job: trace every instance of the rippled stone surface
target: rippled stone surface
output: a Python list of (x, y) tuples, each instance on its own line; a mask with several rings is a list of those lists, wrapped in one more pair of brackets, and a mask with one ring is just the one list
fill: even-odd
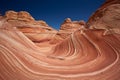
[[(91, 28), (92, 25), (93, 26), (94, 21), (93, 19), (93, 23), (89, 22), (91, 26), (89, 26), (89, 28), (85, 28), (84, 26), (77, 29), (73, 32), (66, 38), (61, 40), (62, 41), (56, 41), (56, 44), (51, 43), (51, 40), (55, 42), (55, 38), (61, 39), (60, 37), (56, 37), (58, 31), (57, 31), (50, 27), (40, 24), (43, 26), (34, 25), (33, 23), (18, 24), (20, 25), (16, 26), (18, 23), (13, 25), (13, 23), (9, 22), (5, 17), (1, 17), (0, 24), (0, 80), (119, 80), (120, 78), (120, 34), (117, 32), (114, 33), (109, 30), (107, 30), (110, 34), (106, 34), (106, 28)], [(95, 23), (94, 26), (95, 26), (99, 25)], [(112, 26), (111, 30), (115, 28), (113, 27)], [(119, 27), (116, 28), (119, 30)], [(109, 23), (105, 23), (103, 24), (107, 24)]]

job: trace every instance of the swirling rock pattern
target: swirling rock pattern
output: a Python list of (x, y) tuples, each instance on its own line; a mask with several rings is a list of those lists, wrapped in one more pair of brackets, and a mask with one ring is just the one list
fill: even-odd
[[(53, 44), (49, 41), (55, 38), (51, 38), (50, 40), (45, 40), (45, 38), (49, 37), (50, 33), (46, 35), (46, 31), (43, 31), (44, 35), (42, 35), (40, 41), (38, 39), (34, 39), (34, 40), (38, 40), (39, 44), (39, 46), (37, 45), (35, 41), (31, 40), (34, 38), (29, 38), (29, 36), (24, 34), (28, 32), (32, 33), (33, 32), (35, 28), (33, 27), (36, 25), (27, 25), (27, 27), (22, 26), (22, 29), (17, 26), (13, 25), (5, 19), (2, 18), (0, 21), (0, 80), (119, 80), (120, 78), (120, 34), (117, 33), (113, 33), (105, 35), (106, 29), (100, 28), (93, 29), (87, 28), (79, 28), (72, 32), (69, 37), (66, 38), (60, 42), (57, 42), (57, 44)], [(52, 30), (55, 34), (53, 35), (52, 33), (51, 37), (56, 37), (57, 31)], [(42, 29), (44, 29), (40, 27), (38, 31)]]

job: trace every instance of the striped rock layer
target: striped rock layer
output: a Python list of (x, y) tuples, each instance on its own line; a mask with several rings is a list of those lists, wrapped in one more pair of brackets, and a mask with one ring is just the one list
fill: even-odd
[[(109, 20), (114, 20), (113, 17), (105, 18), (104, 18), (104, 14), (101, 19), (100, 17), (100, 22), (93, 19), (91, 19), (96, 17), (92, 16), (85, 26), (85, 23), (83, 27), (78, 28), (73, 32), (66, 38), (64, 38), (64, 40), (61, 36), (57, 37), (56, 36), (59, 32), (50, 27), (44, 23), (34, 24), (35, 22), (33, 18), (29, 18), (33, 20), (33, 21), (29, 23), (28, 17), (27, 19), (27, 23), (23, 21), (22, 22), (18, 20), (12, 20), (12, 24), (8, 19), (6, 16), (0, 17), (0, 80), (119, 80), (120, 78), (120, 36), (119, 32), (120, 26), (114, 27), (117, 22), (110, 25)], [(119, 13), (120, 9), (119, 10), (119, 0), (115, 0), (114, 4), (112, 0), (106, 0), (108, 1), (104, 4), (110, 4), (108, 5), (103, 5), (103, 9), (110, 6), (115, 5), (118, 6), (117, 11), (115, 15)], [(109, 30), (107, 26), (105, 25), (113, 26)], [(58, 41), (57, 42), (55, 38), (61, 39), (63, 40)], [(61, 29), (66, 28), (68, 27), (64, 25)], [(118, 21), (120, 17), (118, 15), (117, 20)], [(51, 41), (54, 42), (55, 40), (55, 44), (51, 43)], [(105, 23), (103, 19), (107, 19)], [(103, 25), (97, 25), (101, 23)], [(18, 23), (14, 24), (16, 23), (14, 22), (20, 22)], [(85, 28), (87, 25), (89, 27)], [(104, 26), (105, 27), (100, 27), (100, 26)], [(28, 15), (30, 14), (25, 13)], [(94, 14), (97, 15), (97, 13)], [(114, 17), (114, 12), (113, 15)], [(68, 21), (67, 24), (68, 26)], [(110, 34), (105, 34), (108, 33)]]

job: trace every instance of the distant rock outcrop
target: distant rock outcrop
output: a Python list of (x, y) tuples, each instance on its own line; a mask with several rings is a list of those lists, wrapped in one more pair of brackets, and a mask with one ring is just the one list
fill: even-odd
[(61, 23), (60, 29), (53, 39), (53, 41), (52, 39), (50, 43), (57, 43), (65, 39), (71, 35), (73, 33), (78, 30), (82, 28), (85, 28), (85, 23), (86, 25), (85, 21), (81, 20), (82, 21), (73, 21), (69, 18), (67, 18), (67, 20), (66, 18), (62, 24)]
[(37, 21), (27, 12), (25, 11), (16, 12), (14, 11), (8, 11), (4, 14), (6, 15), (4, 16), (6, 20), (10, 23), (15, 24), (15, 22), (17, 26), (19, 22), (20, 25), (20, 23), (25, 24), (31, 24), (35, 25), (48, 26), (46, 23), (47, 22), (41, 21), (43, 20)]
[(64, 20), (66, 21), (63, 22), (63, 24), (61, 24), (60, 30), (73, 30), (74, 31), (80, 28), (83, 28), (81, 27), (85, 25), (85, 22), (83, 20), (79, 21), (73, 21), (69, 18), (68, 18)]
[(8, 21), (11, 20), (15, 20), (27, 22), (33, 22), (34, 20), (34, 19), (28, 12), (24, 11), (17, 12), (13, 11), (7, 11), (5, 14), (5, 16)]
[(79, 29), (83, 28), (84, 26), (85, 28), (85, 21), (81, 20), (82, 21), (73, 21), (69, 18), (66, 18), (68, 19), (64, 19), (66, 20), (61, 24), (60, 29), (58, 33), (60, 36), (61, 34), (61, 37), (65, 39), (67, 37), (72, 33)]

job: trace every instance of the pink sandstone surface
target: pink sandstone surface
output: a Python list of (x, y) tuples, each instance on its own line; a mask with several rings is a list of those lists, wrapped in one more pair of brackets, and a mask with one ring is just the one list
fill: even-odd
[(41, 20), (37, 22), (28, 12), (22, 11), (18, 12), (12, 11), (7, 11), (5, 15), (4, 16), (0, 16), (0, 80), (120, 80), (120, 25), (120, 15), (119, 17), (120, 11), (120, 1), (118, 0), (107, 0), (90, 18), (86, 24), (84, 21), (73, 21), (72, 22), (70, 18), (67, 18), (61, 26), (60, 30), (58, 31), (49, 26), (47, 23)]

